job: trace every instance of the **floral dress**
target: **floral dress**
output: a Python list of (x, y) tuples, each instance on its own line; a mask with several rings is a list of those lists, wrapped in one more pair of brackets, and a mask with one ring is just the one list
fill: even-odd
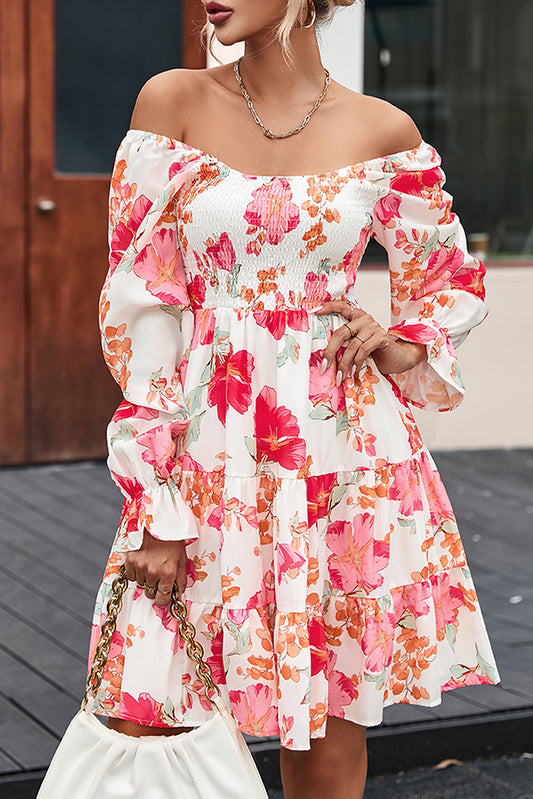
[[(100, 315), (104, 357), (124, 396), (108, 428), (109, 469), (125, 498), (121, 520), (96, 605), (91, 652), (95, 645), (112, 581), (127, 552), (140, 547), (144, 529), (160, 540), (185, 540), (189, 575), (184, 598), (213, 673), (243, 732), (258, 736), (279, 735), (284, 748), (308, 749), (311, 738), (324, 737), (328, 714), (368, 726), (380, 724), (384, 706), (402, 702), (435, 707), (445, 690), (499, 679), (452, 509), (432, 459), (421, 439), (408, 404), (441, 412), (456, 407), (464, 394), (455, 348), (485, 316), (481, 264), (467, 253), (464, 231), (451, 208), (438, 155), (429, 144), (325, 173), (306, 176), (254, 176), (232, 169), (213, 156), (170, 138), (132, 129), (120, 145), (112, 178), (110, 204), (110, 269), (101, 294)], [(95, 711), (154, 726), (197, 725), (208, 719), (210, 709), (168, 609), (155, 605), (133, 582), (127, 590)], [(385, 247), (389, 255), (393, 336), (426, 345), (428, 359), (403, 374), (383, 376), (369, 356), (359, 373), (336, 386), (334, 365), (320, 375), (322, 352), (333, 331), (346, 321), (338, 314), (313, 314), (322, 302), (345, 297), (357, 303), (356, 271), (371, 235)]]

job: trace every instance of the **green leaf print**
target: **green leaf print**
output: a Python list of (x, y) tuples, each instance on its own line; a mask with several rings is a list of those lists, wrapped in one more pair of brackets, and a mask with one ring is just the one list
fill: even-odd
[(190, 421), (186, 430), (184, 441), (184, 446), (186, 450), (190, 445), (192, 443), (198, 440), (199, 436), (200, 428), (201, 421), (206, 412), (205, 411), (195, 417)]
[(334, 415), (330, 407), (324, 404), (319, 404), (313, 408), (313, 410), (309, 413), (309, 417), (316, 420), (325, 420), (333, 418)]
[(232, 271), (231, 275), (227, 275), (228, 292), (231, 297), (237, 297), (241, 295), (238, 289), (238, 280), (241, 268), (241, 264), (235, 264)]
[(162, 305), (159, 309), (167, 313), (175, 318), (181, 326), (183, 310), (180, 306)]
[(255, 460), (257, 459), (256, 441), (254, 437), (245, 436), (244, 438), (246, 447), (251, 457)]
[(498, 679), (498, 676), (495, 668), (491, 665), (480, 655), (478, 648), (476, 644), (476, 652), (478, 663), (478, 667), (480, 672), (488, 678), (491, 682), (496, 683)]
[(405, 518), (407, 517), (398, 517), (398, 522), (400, 526), (408, 528), (408, 532), (411, 534), (416, 534), (417, 527), (415, 519), (411, 517)]
[(446, 638), (451, 647), (454, 648), (456, 643), (457, 631), (456, 625), (452, 623), (447, 623), (445, 626), (445, 632)]
[(434, 235), (430, 237), (423, 247), (424, 256), (423, 254), (423, 260), (426, 260), (430, 256), (432, 252), (439, 244), (439, 230), (435, 229)]
[(336, 414), (336, 436), (350, 429), (350, 424), (348, 418), (347, 411), (343, 411)]
[(201, 406), (202, 394), (204, 393), (205, 385), (200, 385), (190, 391), (187, 395), (186, 401), (189, 414), (195, 413)]
[(285, 362), (290, 359), (294, 363), (298, 362), (300, 346), (294, 337), (289, 334), (285, 334), (284, 337), (285, 346), (283, 351), (278, 355), (277, 362), (278, 368), (284, 365)]
[(372, 682), (376, 684), (376, 689), (379, 690), (383, 687), (386, 681), (386, 671), (384, 668), (380, 673), (376, 674), (370, 673), (365, 673), (364, 677), (366, 681)]
[(246, 624), (242, 630), (236, 623), (228, 620), (225, 626), (228, 631), (235, 640), (235, 648), (229, 653), (229, 656), (236, 655), (243, 655), (249, 652), (252, 648), (250, 627)]
[(132, 425), (128, 422), (122, 420), (119, 424), (119, 430), (111, 437), (110, 442), (112, 446), (118, 441), (129, 441), (135, 438), (136, 432)]
[(328, 509), (329, 514), (333, 508), (341, 502), (346, 492), (347, 488), (345, 484), (343, 484), (334, 487), (330, 494)]
[(407, 629), (416, 630), (417, 628), (416, 620), (415, 615), (411, 612), (405, 611), (402, 615), (398, 623), (400, 627)]

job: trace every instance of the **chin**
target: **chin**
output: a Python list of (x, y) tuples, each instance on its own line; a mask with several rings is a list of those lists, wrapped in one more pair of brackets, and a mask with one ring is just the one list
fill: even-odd
[(215, 31), (215, 37), (220, 44), (224, 46), (230, 46), (242, 41), (243, 41), (243, 37), (239, 36), (234, 33), (227, 32), (223, 31)]

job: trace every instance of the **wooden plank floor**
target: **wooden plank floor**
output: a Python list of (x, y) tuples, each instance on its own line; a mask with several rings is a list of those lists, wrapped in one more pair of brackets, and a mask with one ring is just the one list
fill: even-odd
[[(82, 694), (92, 606), (119, 516), (121, 501), (118, 490), (112, 484), (103, 462), (0, 469), (0, 776), (45, 768), (61, 734), (77, 709)], [(533, 561), (531, 553), (533, 518), (533, 449), (443, 453), (435, 455), (458, 518), (464, 542), (502, 678), (501, 687), (475, 686), (446, 693), (436, 709), (395, 705), (385, 711), (384, 726), (484, 715), (533, 707)]]

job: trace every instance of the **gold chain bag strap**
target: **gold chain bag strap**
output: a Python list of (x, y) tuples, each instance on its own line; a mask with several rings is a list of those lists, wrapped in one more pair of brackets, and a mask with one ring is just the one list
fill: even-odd
[[(82, 709), (86, 707), (91, 696), (95, 696), (101, 684), (111, 645), (113, 635), (116, 629), (117, 618), (122, 606), (123, 595), (129, 584), (124, 566), (121, 566), (117, 575), (112, 583), (111, 594), (107, 604), (106, 617), (101, 627), (100, 638), (96, 648), (91, 670), (88, 677), (85, 697), (82, 704)], [(204, 653), (202, 645), (196, 640), (196, 631), (194, 626), (187, 618), (187, 607), (181, 599), (176, 585), (174, 584), (170, 608), (171, 615), (178, 621), (178, 633), (186, 644), (186, 651), (188, 656), (196, 665), (195, 670), (204, 687), (206, 695), (212, 705), (220, 709), (214, 697), (220, 697), (220, 691), (218, 687), (213, 681), (211, 668), (203, 659)]]
[(39, 791), (38, 799), (116, 799), (118, 788), (122, 799), (211, 799), (268, 799), (267, 793), (244, 739), (221, 697), (218, 687), (214, 684), (210, 667), (204, 660), (203, 648), (195, 638), (196, 630), (188, 619), (186, 605), (180, 600), (177, 588), (173, 589), (170, 612), (177, 621), (179, 634), (186, 644), (187, 655), (196, 665), (196, 673), (215, 712), (212, 718), (189, 732), (171, 735), (132, 737), (110, 729), (100, 722), (94, 714), (94, 701), (101, 684), (128, 581), (123, 565), (114, 579), (81, 708), (70, 724), (58, 747)]

